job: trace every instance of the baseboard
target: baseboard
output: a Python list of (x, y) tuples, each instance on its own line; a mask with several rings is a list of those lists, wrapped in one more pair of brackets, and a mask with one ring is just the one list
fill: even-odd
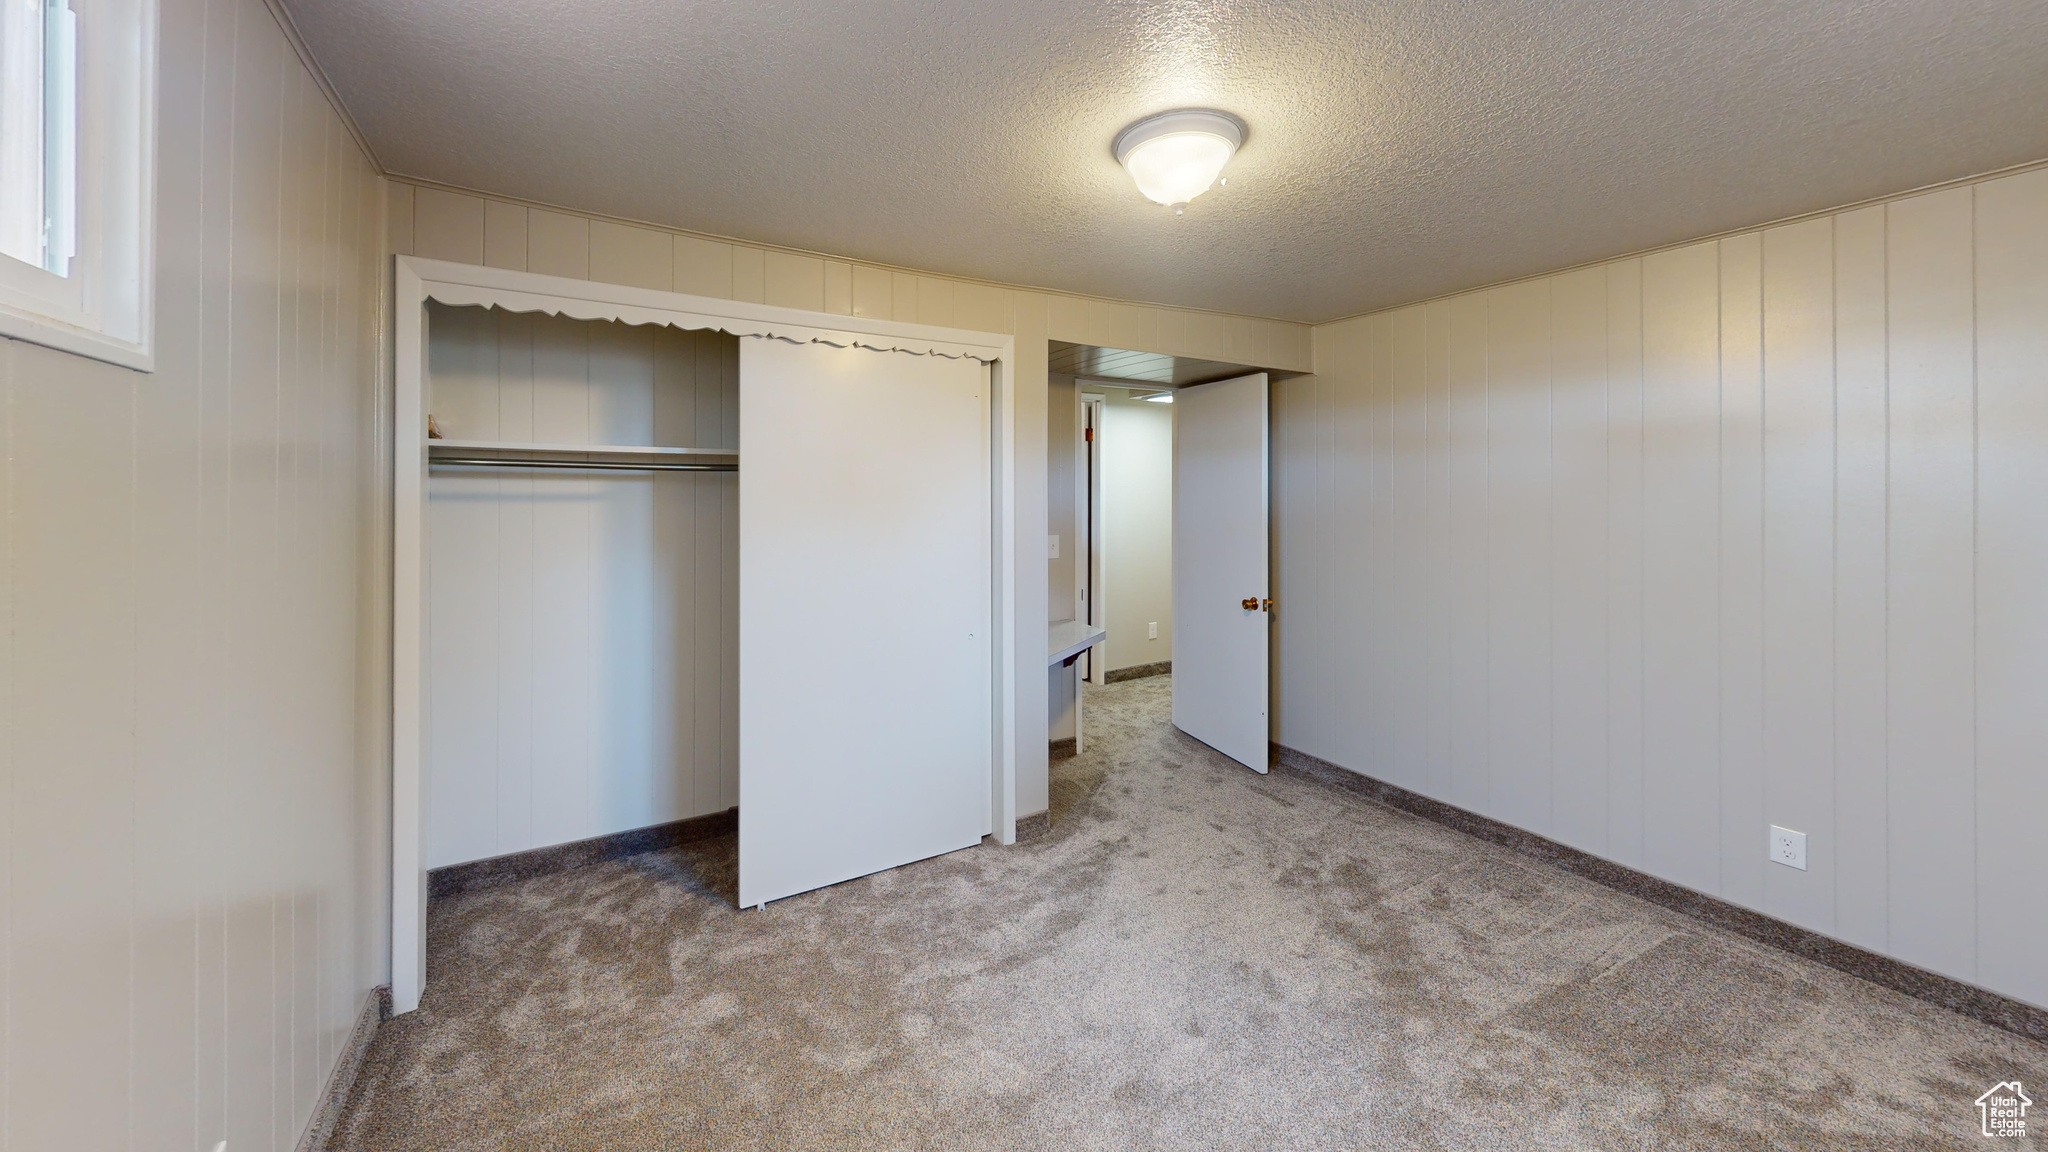
[(1115, 683), (1123, 681), (1171, 673), (1172, 662), (1168, 660), (1105, 671), (1103, 679), (1105, 683)]
[(1049, 759), (1057, 760), (1071, 757), (1077, 754), (1077, 739), (1072, 737), (1049, 740)]
[(1274, 766), (1552, 864), (1579, 876), (1779, 950), (1799, 956), (2037, 1042), (2048, 1043), (2048, 1010), (1831, 938), (1765, 914), (1693, 890), (1504, 823), (1354, 772), (1328, 761), (1274, 743)]
[(721, 812), (577, 841), (434, 869), (427, 874), (429, 899), (482, 889), (604, 861), (655, 851), (728, 834), (737, 829), (737, 807)]
[(347, 1043), (330, 1075), (320, 1102), (296, 1146), (296, 1152), (325, 1152), (345, 1108), (377, 1030), (391, 1015), (391, 989), (387, 984), (373, 988), (367, 994), (353, 1026)]

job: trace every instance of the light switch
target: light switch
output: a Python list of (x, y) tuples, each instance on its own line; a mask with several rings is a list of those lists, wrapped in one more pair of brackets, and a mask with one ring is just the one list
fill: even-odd
[(1049, 536), (1048, 555), (1050, 559), (1056, 559), (1060, 558), (1060, 535), (1054, 534)]
[(1158, 639), (1158, 625), (1156, 621), (1148, 623), (1148, 639)]

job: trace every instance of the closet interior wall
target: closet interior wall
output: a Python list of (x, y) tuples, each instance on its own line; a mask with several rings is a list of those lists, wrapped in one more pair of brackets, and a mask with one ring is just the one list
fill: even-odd
[[(428, 487), (426, 865), (434, 868), (722, 811), (737, 804), (737, 475), (731, 472), (571, 471), (437, 466)], [(428, 405), (444, 437), (457, 440), (737, 449), (738, 341), (729, 334), (432, 304), (428, 324)]]

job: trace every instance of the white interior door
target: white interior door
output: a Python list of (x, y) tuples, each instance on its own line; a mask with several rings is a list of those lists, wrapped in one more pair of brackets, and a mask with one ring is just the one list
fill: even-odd
[(1263, 372), (1178, 390), (1174, 399), (1173, 592), (1173, 720), (1180, 729), (1263, 774), (1268, 766), (1269, 617), (1268, 558), (1268, 378)]
[(751, 337), (741, 341), (739, 547), (739, 902), (751, 906), (975, 844), (989, 830), (993, 755), (992, 518), (988, 371), (972, 361)]

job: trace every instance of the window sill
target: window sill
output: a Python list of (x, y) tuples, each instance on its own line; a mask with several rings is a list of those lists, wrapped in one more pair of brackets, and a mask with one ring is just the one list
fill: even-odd
[(0, 304), (0, 336), (42, 346), (145, 373), (154, 373), (154, 352), (147, 342), (139, 344), (105, 334), (71, 326), (23, 311), (17, 307)]

